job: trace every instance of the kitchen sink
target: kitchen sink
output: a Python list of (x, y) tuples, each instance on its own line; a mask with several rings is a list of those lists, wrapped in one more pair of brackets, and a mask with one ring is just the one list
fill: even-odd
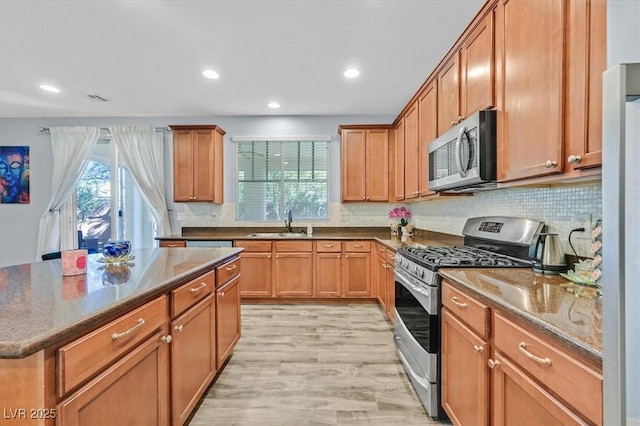
[(306, 237), (306, 233), (284, 232), (268, 232), (266, 233), (253, 233), (248, 235), (247, 237), (262, 238), (293, 238)]

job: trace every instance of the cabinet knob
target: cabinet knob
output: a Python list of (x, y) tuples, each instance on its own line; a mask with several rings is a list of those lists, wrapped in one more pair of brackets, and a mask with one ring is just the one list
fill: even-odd
[(458, 122), (454, 120), (455, 121), (451, 121), (451, 125), (452, 127), (458, 124)]
[(179, 332), (183, 332), (184, 327), (183, 325), (179, 325), (174, 327), (175, 331)]
[(488, 361), (488, 366), (492, 369), (497, 369), (500, 367), (500, 363), (497, 361), (490, 359)]
[(460, 115), (459, 117), (458, 115), (458, 119), (457, 124), (461, 123), (465, 118), (465, 117)]
[(570, 155), (567, 160), (568, 162), (572, 164), (576, 164), (580, 162), (582, 158), (580, 155)]
[(338, 253), (337, 258), (340, 259), (341, 257), (340, 253), (339, 255)]
[(224, 291), (223, 293), (222, 291), (220, 294), (220, 298), (221, 296), (223, 298), (225, 295)]
[(163, 336), (161, 339), (162, 342), (165, 343), (170, 343), (172, 340), (172, 336), (170, 335), (166, 335), (168, 336)]
[(475, 353), (482, 354), (484, 352), (484, 348), (482, 346), (474, 345), (473, 344), (473, 349)]
[(548, 168), (552, 168), (557, 166), (557, 162), (556, 161), (548, 160), (545, 163), (545, 167)]

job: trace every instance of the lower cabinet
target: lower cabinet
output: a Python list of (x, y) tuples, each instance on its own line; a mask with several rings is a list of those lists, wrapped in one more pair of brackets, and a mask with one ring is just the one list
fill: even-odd
[(338, 297), (341, 295), (342, 271), (342, 256), (340, 251), (336, 252), (330, 252), (316, 253), (315, 258), (315, 290), (314, 295), (318, 297)]
[(445, 280), (442, 289), (442, 405), (454, 425), (567, 425), (602, 424), (602, 374), (585, 363), (568, 348), (531, 329), (526, 329), (508, 314), (482, 304), (466, 291), (454, 286)]
[(216, 289), (216, 340), (217, 356), (216, 367), (220, 369), (241, 337), (240, 276), (237, 275), (221, 286)]
[(210, 294), (207, 298), (203, 300), (171, 323), (170, 328), (173, 338), (171, 345), (171, 368), (172, 374), (171, 381), (172, 425), (183, 425), (207, 388), (214, 378), (216, 371), (216, 322), (214, 296)]
[(386, 248), (383, 244), (378, 244), (377, 247), (373, 270), (375, 275), (374, 280), (377, 286), (377, 294), (379, 303), (383, 308), (387, 316), (392, 323), (394, 322), (395, 294), (395, 277), (394, 273), (395, 257), (395, 252)]
[(441, 352), (442, 368), (441, 375), (442, 381), (441, 398), (443, 408), (453, 423), (459, 425), (475, 425), (480, 426), (489, 424), (489, 370), (487, 366), (488, 357), (487, 342), (482, 339), (455, 317), (446, 308), (442, 308), (442, 331)]
[(68, 426), (95, 425), (146, 425), (150, 426), (165, 425), (169, 423), (169, 347), (166, 343), (166, 330), (162, 329), (153, 335), (73, 394), (57, 405), (57, 424)]
[(395, 309), (395, 252), (387, 249), (386, 257), (387, 265), (386, 271), (387, 279), (386, 277), (387, 298), (386, 311), (388, 317), (393, 324), (395, 321), (395, 317), (394, 313)]
[(348, 241), (344, 243), (343, 281), (343, 294), (347, 297), (367, 297), (371, 295), (371, 242), (367, 241)]
[(290, 252), (278, 252), (275, 256), (275, 296), (305, 296), (309, 297), (313, 295), (313, 261), (311, 252), (302, 252), (298, 253)]
[(236, 240), (233, 246), (245, 248), (240, 254), (242, 260), (243, 270), (240, 287), (242, 297), (272, 297), (272, 241)]

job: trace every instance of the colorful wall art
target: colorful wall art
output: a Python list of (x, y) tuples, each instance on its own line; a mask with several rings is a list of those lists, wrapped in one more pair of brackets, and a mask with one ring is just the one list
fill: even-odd
[(29, 146), (0, 146), (0, 204), (30, 204), (29, 178), (30, 174), (29, 165)]

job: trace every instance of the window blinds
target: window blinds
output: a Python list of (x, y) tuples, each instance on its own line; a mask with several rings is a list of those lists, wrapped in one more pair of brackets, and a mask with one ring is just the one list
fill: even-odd
[(287, 214), (290, 208), (294, 219), (327, 219), (328, 191), (328, 146), (327, 141), (298, 140), (294, 141), (241, 140), (236, 142), (237, 182), (236, 216), (238, 221), (283, 221)]

